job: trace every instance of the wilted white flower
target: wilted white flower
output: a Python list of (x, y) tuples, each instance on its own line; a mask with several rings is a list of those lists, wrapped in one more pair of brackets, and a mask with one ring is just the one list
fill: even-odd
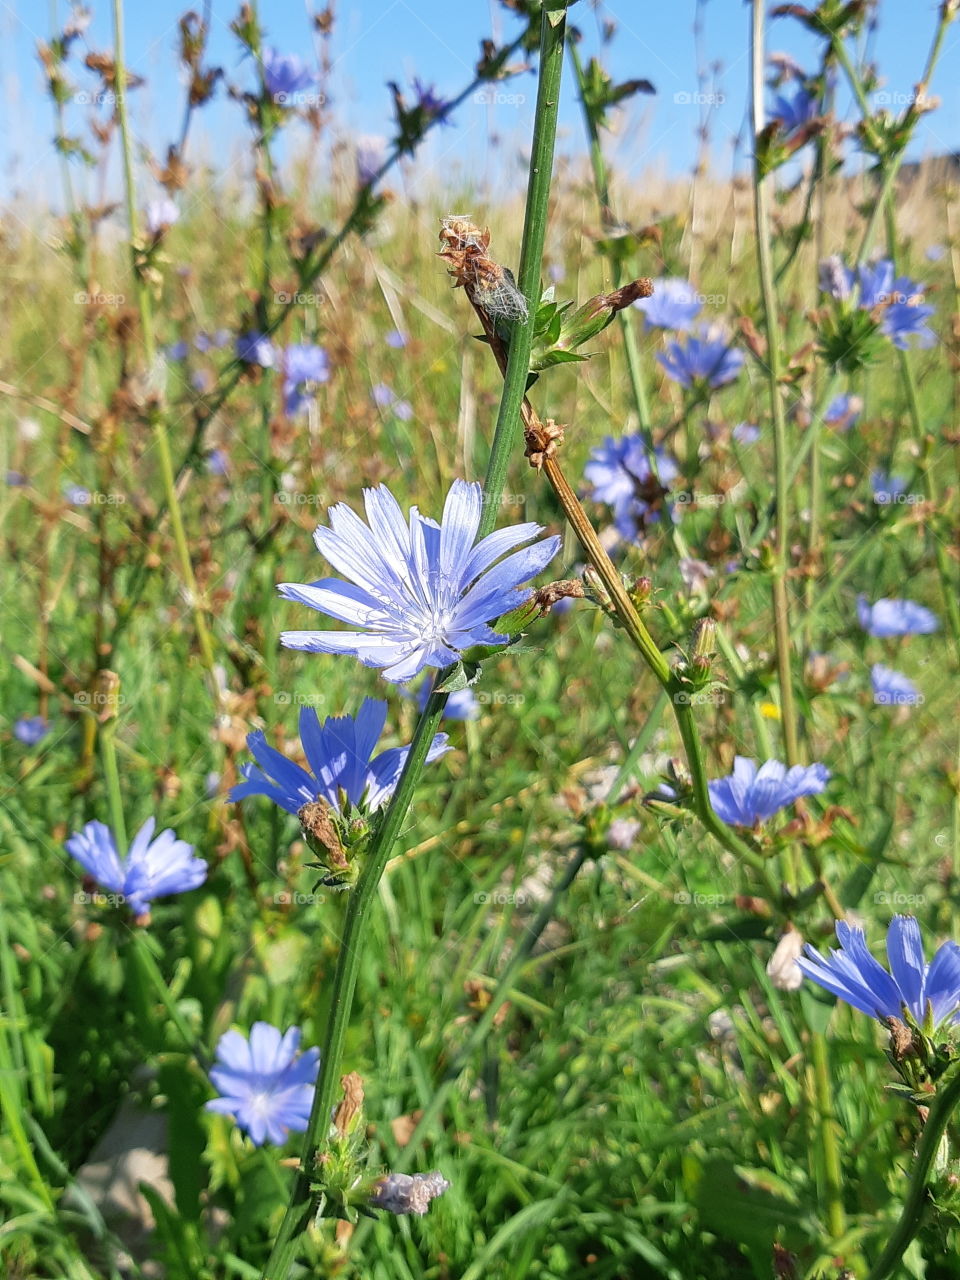
[(766, 967), (766, 972), (775, 988), (788, 991), (798, 990), (803, 981), (803, 974), (797, 963), (798, 958), (803, 954), (804, 940), (802, 935), (793, 925), (789, 925), (781, 937)]

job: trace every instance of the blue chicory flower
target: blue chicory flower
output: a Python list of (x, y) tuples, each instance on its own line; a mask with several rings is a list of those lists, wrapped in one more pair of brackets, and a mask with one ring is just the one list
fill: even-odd
[(654, 291), (651, 296), (637, 300), (633, 306), (644, 313), (647, 327), (689, 332), (702, 308), (700, 297), (692, 284), (681, 278), (664, 278), (654, 282)]
[(386, 344), (393, 349), (402, 349), (408, 344), (408, 335), (400, 330), (394, 329), (388, 332), (385, 337)]
[(842, 430), (847, 430), (856, 422), (862, 410), (862, 402), (859, 397), (843, 392), (832, 399), (824, 412), (823, 421), (828, 424), (836, 426)]
[(229, 457), (226, 451), (222, 448), (215, 448), (207, 455), (206, 462), (206, 468), (209, 474), (222, 477), (227, 474), (229, 467)]
[(657, 359), (669, 377), (688, 389), (696, 382), (705, 382), (711, 389), (716, 389), (734, 380), (738, 375), (744, 362), (744, 354), (729, 344), (728, 340), (712, 326), (702, 326), (699, 336), (689, 335), (685, 346), (678, 341), (670, 341), (665, 353), (658, 353)]
[(519, 586), (539, 573), (560, 549), (560, 537), (552, 537), (517, 551), (543, 530), (531, 522), (497, 530), (475, 545), (484, 499), (480, 484), (456, 480), (448, 491), (441, 524), (422, 516), (414, 506), (405, 522), (399, 505), (384, 485), (363, 492), (368, 525), (344, 503), (328, 509), (330, 527), (319, 526), (313, 537), (319, 550), (349, 581), (329, 578), (310, 584), (281, 584), (280, 595), (362, 628), (361, 632), (299, 631), (282, 633), (281, 642), (288, 647), (314, 652), (354, 654), (365, 666), (384, 668), (385, 679), (409, 682), (427, 666), (444, 668), (472, 645), (503, 645), (509, 638), (493, 631), (487, 624), (522, 604), (531, 595)]
[(386, 158), (387, 150), (387, 140), (381, 135), (362, 135), (356, 139), (356, 165), (358, 182), (362, 185), (366, 185), (372, 181), (382, 167)]
[(749, 445), (756, 442), (761, 437), (761, 432), (758, 426), (754, 424), (746, 422), (741, 422), (734, 427), (732, 433), (733, 439), (739, 443), (745, 445)]
[(902, 1018), (906, 1009), (918, 1023), (923, 1023), (929, 1006), (934, 1024), (957, 1021), (960, 1002), (960, 946), (950, 940), (940, 947), (929, 965), (925, 962), (920, 929), (915, 917), (898, 915), (891, 920), (887, 936), (887, 953), (890, 973), (867, 950), (864, 931), (839, 920), (835, 927), (840, 950), (829, 950), (826, 959), (810, 944), (805, 947), (806, 956), (797, 961), (804, 975), (858, 1010), (874, 1018)]
[(191, 890), (205, 882), (208, 872), (206, 861), (193, 857), (193, 847), (175, 836), (172, 830), (163, 830), (154, 838), (156, 819), (150, 816), (133, 838), (125, 859), (119, 855), (112, 830), (102, 822), (92, 820), (65, 842), (66, 849), (104, 889), (121, 896), (136, 916), (145, 915), (153, 899)]
[[(395, 790), (410, 748), (391, 748), (371, 758), (387, 719), (387, 702), (365, 698), (356, 716), (329, 717), (321, 723), (314, 708), (301, 707), (299, 722), (300, 739), (312, 774), (294, 763), (268, 744), (262, 731), (249, 734), (247, 743), (259, 767), (248, 764), (241, 769), (245, 781), (232, 788), (229, 799), (236, 801), (252, 795), (264, 795), (289, 813), (297, 814), (304, 805), (322, 798), (339, 813), (343, 797), (351, 805), (372, 813), (383, 806)], [(433, 762), (449, 749), (446, 734), (436, 734), (429, 749), (426, 762)]]
[(780, 123), (785, 133), (792, 134), (813, 120), (818, 115), (818, 101), (817, 96), (800, 86), (791, 98), (781, 93), (775, 97), (769, 114)]
[(145, 220), (147, 229), (150, 235), (155, 237), (161, 234), (179, 219), (179, 211), (173, 201), (168, 196), (148, 203), (145, 210)]
[(612, 507), (615, 527), (625, 540), (632, 541), (637, 537), (642, 521), (659, 519), (656, 505), (664, 489), (680, 474), (674, 460), (662, 450), (655, 450), (656, 477), (645, 444), (639, 433), (618, 438), (605, 437), (603, 444), (593, 449), (584, 470), (584, 477), (592, 486), (590, 497), (595, 501), (606, 503)]
[(874, 664), (871, 668), (871, 683), (875, 705), (916, 705), (923, 702), (923, 696), (912, 681), (902, 673), (881, 664)]
[(906, 492), (907, 480), (903, 477), (890, 474), (878, 469), (873, 471), (871, 475), (871, 485), (875, 502), (879, 505), (889, 505)]
[(393, 412), (395, 417), (401, 421), (408, 421), (412, 419), (413, 415), (413, 410), (412, 405), (406, 400), (398, 399), (393, 406)]
[(69, 484), (64, 488), (63, 493), (64, 498), (70, 505), (77, 506), (85, 506), (90, 505), (91, 499), (91, 492), (83, 486), (75, 484)]
[(386, 384), (381, 383), (375, 385), (371, 390), (371, 396), (375, 404), (379, 407), (390, 407), (396, 401), (396, 393)]
[(860, 625), (869, 635), (879, 638), (885, 638), (902, 635), (928, 634), (939, 629), (939, 620), (929, 609), (913, 601), (904, 599), (882, 598), (869, 605), (864, 595), (857, 597), (857, 614)]
[(822, 763), (789, 768), (778, 760), (769, 760), (758, 768), (754, 760), (738, 756), (734, 760), (733, 773), (727, 777), (709, 782), (708, 787), (712, 805), (718, 816), (728, 825), (749, 827), (772, 816), (779, 810), (792, 804), (801, 796), (822, 793), (831, 775)]
[(43, 716), (20, 717), (13, 725), (13, 735), (23, 744), (29, 746), (37, 745), (50, 731), (50, 726), (48, 722)]
[[(899, 350), (907, 350), (910, 346), (909, 338), (916, 338), (918, 347), (926, 349), (934, 345), (937, 340), (936, 335), (926, 322), (935, 314), (935, 308), (918, 302), (913, 292), (897, 292), (896, 299), (889, 304), (883, 313), (880, 326), (881, 330)], [(909, 281), (897, 281), (909, 285)]]
[(307, 407), (314, 397), (316, 385), (327, 382), (330, 373), (329, 358), (324, 348), (311, 344), (292, 344), (284, 349), (282, 360), (284, 379), (283, 388), (285, 411), (288, 417), (293, 417)]
[(189, 352), (189, 345), (186, 340), (180, 340), (168, 346), (165, 350), (166, 358), (171, 361), (178, 362), (185, 360)]
[(233, 1116), (239, 1128), (247, 1133), (256, 1147), (267, 1141), (281, 1146), (292, 1132), (304, 1132), (308, 1124), (320, 1059), (319, 1048), (310, 1048), (298, 1056), (301, 1029), (293, 1026), (284, 1034), (267, 1022), (256, 1022), (251, 1029), (249, 1040), (236, 1030), (227, 1031), (219, 1040), (216, 1051), (216, 1064), (210, 1071), (211, 1080), (221, 1096), (205, 1103), (207, 1111)]
[(235, 344), (235, 351), (237, 359), (245, 363), (258, 365), (264, 368), (273, 368), (276, 360), (276, 351), (269, 337), (257, 331), (252, 331), (237, 336)]
[(278, 106), (295, 105), (297, 96), (303, 94), (314, 86), (316, 77), (304, 61), (296, 55), (283, 55), (273, 48), (266, 48), (262, 54), (263, 81), (267, 92)]
[(417, 107), (431, 119), (437, 119), (442, 125), (449, 125), (453, 123), (447, 118), (450, 108), (450, 104), (438, 96), (433, 86), (424, 84), (419, 78), (414, 77), (412, 85)]
[(936, 336), (926, 323), (936, 310), (923, 303), (923, 287), (907, 276), (895, 277), (895, 267), (891, 259), (880, 259), (872, 263), (860, 263), (855, 270), (847, 267), (839, 256), (835, 255), (820, 263), (820, 289), (843, 303), (851, 299), (857, 286), (857, 305), (864, 310), (883, 308), (879, 318), (880, 331), (899, 349), (909, 349), (909, 338), (916, 338), (919, 347), (930, 347), (936, 340)]

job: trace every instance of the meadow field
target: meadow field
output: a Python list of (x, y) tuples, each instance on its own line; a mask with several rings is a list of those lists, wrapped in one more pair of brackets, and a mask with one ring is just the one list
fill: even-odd
[[(617, 118), (655, 86), (609, 77), (597, 5), (509, 0), (502, 43), (460, 51), (478, 71), (457, 100), (420, 81), (398, 85), (383, 137), (354, 136), (322, 92), (339, 33), (334, 5), (315, 16), (316, 51), (273, 47), (269, 2), (229, 14), (246, 92), (209, 60), (209, 11), (185, 16), (167, 54), (184, 80), (168, 153), (148, 153), (129, 124), (121, 0), (115, 0), (109, 46), (97, 45), (78, 9), (38, 49), (62, 197), (16, 191), (0, 209), (0, 388), (2, 657), (0, 683), (0, 1275), (11, 1280), (523, 1280), (868, 1280), (960, 1277), (960, 771), (957, 450), (960, 395), (960, 174), (931, 157), (898, 172), (937, 88), (937, 59), (957, 36), (953, 0), (923, 10), (931, 51), (907, 102), (885, 105), (863, 39), (888, 6), (829, 1), (779, 17), (775, 45), (757, 0), (742, 75), (752, 68), (753, 113), (741, 171), (628, 180), (610, 158)], [(471, 94), (511, 91), (521, 73), (536, 127), (494, 188), (421, 161)], [(250, 130), (244, 166), (195, 161), (190, 137), (211, 98), (228, 94)], [(816, 38), (819, 60), (803, 67), (767, 57), (797, 25)], [(554, 154), (558, 98), (578, 104), (580, 134)]]

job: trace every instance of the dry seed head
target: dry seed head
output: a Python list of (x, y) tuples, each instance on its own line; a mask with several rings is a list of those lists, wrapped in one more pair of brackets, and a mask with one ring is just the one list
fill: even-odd
[(474, 306), (483, 309), (491, 319), (525, 320), (528, 314), (527, 301), (517, 287), (510, 272), (488, 256), (490, 233), (488, 228), (481, 229), (465, 215), (449, 215), (441, 220), (440, 239), (443, 247), (438, 256), (448, 263), (448, 270), (454, 281), (454, 287), (463, 287)]

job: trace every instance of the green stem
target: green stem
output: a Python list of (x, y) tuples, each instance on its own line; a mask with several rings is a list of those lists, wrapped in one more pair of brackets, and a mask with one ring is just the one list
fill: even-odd
[(134, 926), (130, 932), (130, 944), (133, 949), (135, 963), (160, 1002), (183, 1043), (184, 1048), (198, 1063), (206, 1073), (213, 1064), (204, 1046), (199, 1042), (178, 1008), (160, 969), (151, 951), (145, 930)]
[(115, 742), (118, 720), (113, 718), (100, 726), (99, 731), (102, 761), (112, 828), (117, 851), (121, 859), (125, 858), (128, 850), (128, 844)]
[(814, 1091), (820, 1129), (825, 1186), (827, 1227), (833, 1241), (841, 1239), (846, 1232), (846, 1221), (842, 1197), (843, 1185), (838, 1136), (838, 1126), (834, 1108), (833, 1096), (834, 1092), (830, 1076), (827, 1044), (825, 1036), (821, 1032), (811, 1031), (811, 1052), (814, 1082)]
[[(788, 461), (786, 422), (780, 384), (780, 356), (778, 314), (773, 272), (768, 185), (756, 159), (753, 179), (758, 261), (767, 349), (766, 367), (774, 435), (776, 517), (775, 561), (773, 569), (773, 606), (778, 680), (780, 688), (782, 726), (787, 763), (792, 766), (798, 762), (799, 756), (792, 676), (788, 597), (786, 579), (789, 550)], [(751, 43), (752, 61), (752, 115), (754, 136), (759, 136), (764, 126), (764, 0), (754, 0)], [(787, 878), (792, 879), (791, 856), (784, 867)]]
[[(361, 875), (349, 898), (322, 1053), (321, 1068), (301, 1155), (300, 1166), (282, 1223), (263, 1272), (263, 1280), (286, 1280), (298, 1256), (301, 1236), (309, 1227), (315, 1204), (310, 1182), (316, 1158), (326, 1144), (340, 1077), (340, 1065), (363, 951), (365, 918), (376, 896), (382, 873), (405, 818), (448, 697), (434, 692), (421, 715), (401, 777), (366, 857)], [(515, 439), (528, 368), (532, 328), (535, 319), (553, 158), (566, 11), (544, 11), (542, 22), (540, 78), (519, 281), (529, 304), (527, 324), (515, 324), (510, 359), (517, 373), (505, 383), (484, 486), (485, 501), (479, 537), (493, 528)], [(515, 348), (521, 351), (520, 359), (512, 357)]]
[[(150, 286), (144, 278), (138, 230), (131, 141), (127, 109), (124, 52), (123, 0), (113, 0), (115, 77), (117, 97), (117, 112), (120, 128), (126, 208), (130, 241), (132, 272), (140, 317), (147, 379), (152, 379), (156, 371), (157, 355)], [(152, 406), (148, 411), (159, 461), (163, 487), (183, 583), (193, 615), (197, 638), (203, 661), (211, 680), (211, 687), (216, 688), (214, 651), (197, 585), (176, 489), (169, 441), (160, 406)]]
[(960, 1067), (953, 1067), (953, 1073), (944, 1077), (927, 1117), (914, 1161), (908, 1189), (899, 1220), (875, 1264), (867, 1276), (867, 1280), (883, 1280), (894, 1273), (905, 1251), (920, 1229), (924, 1210), (927, 1202), (927, 1185), (940, 1142), (949, 1120), (960, 1100)]
[(541, 24), (540, 67), (518, 285), (527, 302), (527, 322), (513, 324), (501, 399), (485, 483), (485, 499), (478, 535), (481, 539), (491, 532), (496, 520), (498, 499), (504, 488), (511, 457), (520, 434), (520, 411), (528, 379), (534, 322), (540, 300), (540, 276), (550, 194), (558, 106), (563, 60), (566, 10), (549, 11), (545, 7)]

